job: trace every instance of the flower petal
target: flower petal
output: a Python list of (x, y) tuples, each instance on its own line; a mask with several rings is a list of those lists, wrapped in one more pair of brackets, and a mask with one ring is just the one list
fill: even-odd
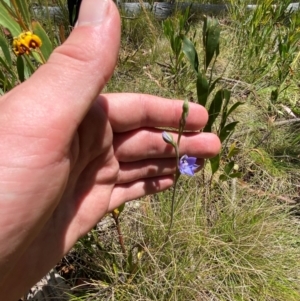
[(183, 155), (180, 159), (179, 164), (179, 170), (181, 174), (190, 175), (188, 176), (193, 176), (195, 171), (199, 166), (200, 165), (195, 164), (197, 159), (198, 158), (192, 157), (188, 157), (187, 155)]

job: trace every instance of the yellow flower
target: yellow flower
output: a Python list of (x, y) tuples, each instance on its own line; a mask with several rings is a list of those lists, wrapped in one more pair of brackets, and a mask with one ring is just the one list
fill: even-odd
[(117, 208), (113, 210), (113, 212), (115, 215), (119, 215), (119, 213), (120, 213), (118, 208)]
[(21, 55), (26, 54), (28, 55), (30, 53), (31, 49), (35, 49), (41, 47), (42, 43), (41, 39), (36, 35), (29, 31), (21, 33), (17, 38), (16, 36), (13, 40), (13, 50), (16, 55)]

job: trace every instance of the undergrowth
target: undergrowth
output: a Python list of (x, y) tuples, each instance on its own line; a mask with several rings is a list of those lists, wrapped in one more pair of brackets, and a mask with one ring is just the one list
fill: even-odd
[[(299, 214), (300, 169), (299, 83), (300, 77), (299, 70), (298, 14), (286, 14), (284, 9), (290, 1), (280, 1), (280, 13), (273, 12), (270, 7), (275, 1), (255, 1), (263, 7), (256, 12), (247, 10), (239, 1), (231, 0), (232, 10), (218, 19), (221, 27), (221, 52), (216, 62), (213, 77), (221, 77), (217, 87), (231, 90), (231, 103), (244, 102), (230, 118), (239, 122), (234, 133), (227, 139), (219, 169), (211, 181), (211, 170), (208, 163), (196, 177), (180, 179), (175, 208), (172, 235), (166, 239), (170, 217), (172, 189), (165, 192), (128, 203), (120, 216), (120, 224), (126, 249), (122, 250), (114, 221), (111, 216), (107, 216), (87, 235), (79, 241), (71, 252), (57, 265), (57, 269), (67, 280), (72, 288), (72, 300), (197, 300), (201, 301), (262, 300), (273, 301), (300, 300), (300, 247)], [(128, 18), (122, 13), (122, 38), (118, 64), (111, 80), (103, 92), (137, 92), (196, 101), (195, 74), (188, 68), (181, 69), (180, 84), (172, 82), (169, 71), (171, 51), (160, 21), (155, 20), (150, 12), (143, 11), (141, 15)], [(242, 174), (240, 179), (219, 180), (228, 159), (226, 155), (231, 144), (235, 147), (234, 168)], [(194, 41), (198, 53), (203, 53), (201, 38), (202, 30), (202, 18), (192, 18), (188, 20), (190, 28), (189, 38)], [(52, 34), (54, 44), (60, 44), (62, 36), (67, 36), (70, 29), (65, 22), (59, 25), (49, 19), (48, 32), (61, 32), (59, 36)], [(180, 15), (171, 16), (175, 23)], [(278, 48), (285, 43), (284, 51)]]
[[(295, 107), (295, 80), (299, 75), (290, 73), (279, 83), (276, 67), (268, 65), (268, 52), (262, 53), (261, 61), (266, 63), (270, 71), (259, 69), (259, 63), (250, 50), (260, 38), (260, 31), (256, 28), (247, 43), (241, 40), (241, 33), (237, 35), (243, 18), (233, 20), (230, 14), (218, 20), (222, 27), (221, 38), (221, 53), (217, 62), (215, 76), (222, 76), (219, 86), (232, 90), (232, 103), (241, 101), (245, 104), (237, 110), (231, 120), (239, 122), (237, 129), (227, 143), (236, 145), (238, 151), (234, 158), (236, 167), (242, 174), (242, 178), (219, 182), (218, 176), (222, 169), (215, 175), (212, 184), (209, 180), (210, 169), (207, 164), (203, 172), (191, 179), (181, 179), (177, 197), (172, 236), (166, 241), (167, 228), (170, 216), (170, 191), (136, 201), (127, 205), (121, 216), (121, 225), (128, 253), (133, 254), (134, 268), (128, 264), (128, 255), (122, 254), (113, 222), (110, 230), (96, 229), (96, 237), (102, 243), (110, 242), (103, 252), (114, 258), (103, 263), (103, 254), (94, 253), (91, 262), (98, 263), (105, 275), (111, 275), (108, 282), (100, 274), (87, 290), (91, 299), (96, 300), (179, 300), (300, 300), (299, 261), (300, 257), (298, 208), (299, 194), (299, 159), (300, 133), (299, 128), (282, 106)], [(168, 97), (196, 99), (194, 74), (188, 71), (179, 79), (182, 83), (179, 89), (168, 81), (167, 67), (170, 62), (170, 49), (159, 23), (143, 15), (132, 22), (125, 21), (119, 64), (106, 91), (136, 91)], [(197, 50), (201, 53), (201, 36), (202, 20), (190, 20), (190, 35), (196, 43)], [(280, 85), (286, 87), (272, 103), (271, 92)], [(280, 15), (274, 22), (285, 32), (289, 32)], [(295, 59), (299, 51), (297, 47), (288, 55), (294, 59), (289, 63), (299, 64)], [(139, 26), (143, 27), (145, 22), (151, 22), (151, 30), (135, 31)], [(278, 34), (278, 29), (269, 27), (272, 36)], [(263, 47), (274, 47), (270, 39)], [(75, 248), (75, 252), (86, 253), (82, 248)], [(281, 59), (274, 54), (273, 61)], [(134, 33), (134, 37), (127, 36)]]

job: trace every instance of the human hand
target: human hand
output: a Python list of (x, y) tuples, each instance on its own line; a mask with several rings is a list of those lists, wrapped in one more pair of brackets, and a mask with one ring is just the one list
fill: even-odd
[[(108, 212), (125, 202), (145, 195), (162, 191), (172, 185), (175, 168), (175, 156), (173, 148), (162, 140), (161, 133), (156, 127), (177, 127), (182, 108), (182, 102), (164, 99), (154, 96), (134, 94), (110, 94), (98, 96), (113, 72), (117, 59), (120, 36), (120, 23), (118, 11), (110, 0), (83, 0), (78, 25), (63, 46), (57, 48), (46, 64), (39, 68), (29, 80), (15, 88), (0, 99), (0, 191), (1, 195), (0, 202), (0, 300), (15, 300), (50, 270), (81, 236), (85, 234)], [(182, 136), (180, 152), (200, 158), (212, 157), (218, 153), (221, 144), (216, 136), (208, 133), (192, 133)], [(190, 104), (190, 113), (187, 120), (186, 129), (197, 131), (207, 122), (207, 112), (200, 105)], [(103, 15), (99, 22), (99, 12)]]

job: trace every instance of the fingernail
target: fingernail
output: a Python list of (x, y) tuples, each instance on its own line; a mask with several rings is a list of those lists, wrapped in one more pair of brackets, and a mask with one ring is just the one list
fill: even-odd
[(80, 10), (78, 18), (77, 27), (80, 26), (93, 25), (101, 23), (105, 18), (107, 16), (110, 4), (110, 0), (83, 0), (81, 4)]

